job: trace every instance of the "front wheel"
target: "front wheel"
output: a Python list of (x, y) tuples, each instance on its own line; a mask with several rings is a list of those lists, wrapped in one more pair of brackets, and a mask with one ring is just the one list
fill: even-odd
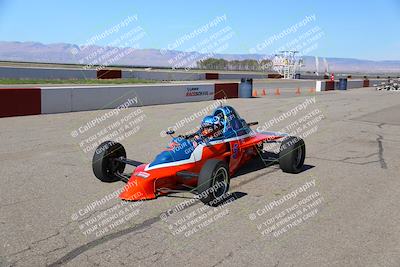
[(224, 161), (215, 159), (211, 159), (206, 162), (203, 166), (199, 174), (197, 190), (201, 201), (206, 204), (209, 204), (215, 200), (221, 198), (224, 194), (228, 192), (229, 188), (230, 180), (228, 164)]
[(292, 173), (299, 173), (302, 169), (304, 164), (306, 148), (304, 142), (301, 138), (290, 136), (283, 140), (280, 148), (279, 157), (279, 165), (283, 172)]
[(126, 159), (126, 152), (124, 148), (121, 144), (111, 141), (106, 141), (99, 145), (94, 154), (92, 162), (92, 166), (94, 174), (97, 178), (103, 182), (113, 182), (121, 180), (115, 173), (123, 173), (126, 164), (121, 162), (114, 159), (122, 157)]

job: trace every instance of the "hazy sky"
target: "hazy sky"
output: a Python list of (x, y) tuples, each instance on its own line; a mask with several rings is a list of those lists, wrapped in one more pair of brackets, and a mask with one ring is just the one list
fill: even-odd
[[(281, 1), (174, 1), (126, 1), (122, 0), (112, 1), (90, 0), (73, 1), (38, 0), (32, 1), (12, 0), (0, 0), (0, 41), (35, 41), (45, 43), (64, 43), (84, 44), (92, 37), (102, 33), (128, 18), (137, 15), (137, 21), (133, 21), (118, 33), (98, 41), (97, 45), (107, 45), (119, 35), (139, 25), (147, 35), (140, 40), (140, 48), (167, 48), (187, 34), (192, 33), (217, 17), (226, 15), (226, 19), (210, 29), (197, 35), (179, 46), (177, 50), (189, 49), (214, 33), (228, 26), (233, 35), (226, 41), (227, 45), (222, 52), (238, 54), (247, 53), (257, 47), (256, 52), (270, 54), (283, 45), (292, 42), (297, 38), (313, 38), (305, 33), (318, 28), (318, 35), (308, 53), (312, 55), (331, 57), (346, 57), (377, 60), (386, 59), (400, 60), (400, 0), (362, 1), (346, 1), (342, 0), (330, 1), (293, 0)], [(307, 17), (314, 15), (315, 19), (305, 25), (264, 47), (261, 45), (273, 36), (281, 33)]]

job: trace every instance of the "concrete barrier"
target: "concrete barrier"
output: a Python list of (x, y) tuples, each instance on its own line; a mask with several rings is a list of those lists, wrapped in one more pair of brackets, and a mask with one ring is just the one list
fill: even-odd
[(94, 110), (109, 109), (115, 108), (127, 102), (131, 102), (129, 106), (142, 106), (164, 104), (213, 100), (215, 88), (214, 84), (164, 84), (160, 85), (144, 85), (90, 86), (54, 87), (46, 87), (42, 88), (42, 113), (46, 114), (53, 113)]
[(326, 91), (326, 82), (324, 81), (316, 81), (316, 90), (317, 92)]
[(219, 74), (217, 73), (205, 73), (205, 79), (208, 80), (215, 80), (219, 79)]
[(29, 115), (34, 115), (41, 114), (41, 88), (4, 88), (0, 90), (0, 117), (20, 116)]
[(200, 73), (181, 71), (159, 70), (142, 70), (144, 71), (136, 70), (123, 70), (122, 73), (122, 78), (132, 78), (152, 80), (177, 81), (200, 80), (239, 80), (243, 78), (250, 79), (260, 79), (267, 78), (267, 74), (241, 73), (218, 73), (214, 72)]
[(318, 92), (323, 91), (338, 90), (339, 86), (339, 81), (323, 80), (321, 81), (316, 81), (316, 91)]
[[(250, 97), (255, 96), (260, 97), (273, 95), (277, 96), (284, 95), (292, 96), (311, 93), (333, 89), (334, 81), (287, 80), (265, 79), (242, 79), (242, 83), (225, 83), (221, 82), (217, 83), (200, 82), (196, 83), (132, 85), (77, 86), (32, 88), (10, 88), (0, 89), (0, 117), (27, 115), (59, 113), (78, 111), (109, 109), (116, 108), (129, 102), (129, 106), (141, 106), (203, 101), (225, 98)], [(349, 88), (361, 88), (365, 84), (363, 80), (349, 80)], [(377, 80), (370, 80), (371, 83), (380, 83), (386, 81), (384, 78)]]
[(216, 83), (215, 86), (215, 90), (214, 97), (215, 99), (230, 98), (238, 98), (239, 92), (239, 83)]
[(267, 74), (267, 77), (266, 78), (276, 79), (280, 79), (284, 77), (280, 74), (276, 73), (270, 73), (272, 74)]
[(336, 84), (335, 85), (335, 81), (331, 80), (328, 80), (326, 81), (325, 82), (325, 91), (334, 90), (335, 90)]
[(387, 81), (387, 79), (369, 79), (369, 86), (378, 86), (382, 84), (380, 83)]
[(0, 78), (17, 79), (96, 79), (99, 75), (99, 79), (109, 72), (114, 76), (115, 76), (115, 71), (118, 72), (118, 76), (110, 78), (135, 78), (140, 79), (165, 81), (180, 80), (205, 80), (205, 73), (200, 73), (181, 71), (159, 70), (152, 70), (148, 71), (144, 70), (100, 70), (99, 72), (94, 69), (72, 68), (56, 68), (34, 67), (22, 67), (0, 66)]
[[(387, 79), (366, 79), (368, 80), (362, 79), (358, 80), (354, 79), (349, 79), (347, 82), (347, 89), (352, 89), (376, 86), (381, 85), (381, 83), (387, 81)], [(316, 91), (323, 91), (332, 90), (334, 89), (337, 90), (339, 89), (339, 82), (337, 81), (334, 82), (325, 80), (323, 81), (316, 81)], [(333, 89), (332, 88), (332, 83), (334, 87)]]
[(58, 87), (50, 88), (46, 87), (41, 89), (41, 113), (43, 114), (60, 113), (64, 113), (73, 111), (72, 108), (72, 88), (65, 87)]
[(244, 79), (265, 79), (267, 78), (267, 74), (262, 74), (248, 73), (242, 72), (244, 73), (219, 73), (219, 79), (222, 80), (226, 80), (226, 79), (230, 80), (235, 79), (239, 80)]
[(2, 66), (0, 68), (0, 78), (19, 79), (93, 79), (105, 77), (110, 74), (110, 78), (132, 78), (148, 80), (165, 81), (188, 81), (212, 79), (227, 80), (235, 79), (239, 80), (243, 78), (250, 79), (263, 79), (269, 77), (274, 78), (282, 77), (278, 74), (247, 73), (245, 72), (227, 72), (219, 73), (215, 72), (211, 73), (179, 70), (142, 70), (138, 69), (110, 70), (111, 69), (95, 71), (97, 69), (70, 68), (54, 67), (56, 68), (36, 67), (24, 67)]
[(121, 70), (117, 70), (111, 69), (113, 70), (104, 69), (100, 69), (102, 70), (97, 70), (97, 79), (118, 79), (122, 78), (122, 74)]
[(364, 87), (364, 80), (348, 80), (347, 83), (347, 89), (362, 88)]
[(311, 92), (315, 92), (316, 88), (316, 82), (312, 80), (284, 79), (286, 80), (280, 79), (253, 79), (253, 96), (261, 97), (274, 95), (278, 96), (282, 95), (293, 96)]
[(173, 71), (151, 70), (148, 71), (144, 70), (142, 71), (138, 70), (122, 70), (122, 78), (132, 78), (148, 80), (167, 81), (178, 81), (201, 80), (205, 80), (205, 73), (197, 73), (181, 71)]
[(0, 66), (0, 78), (15, 79), (96, 79), (97, 75), (95, 70), (74, 69), (70, 68), (49, 68), (17, 67), (6, 67)]
[[(322, 81), (316, 81), (316, 90), (317, 92), (321, 91), (338, 90), (339, 90), (339, 81), (336, 81), (324, 80)], [(362, 88), (364, 85), (364, 80), (347, 80), (347, 84), (346, 89)]]
[(140, 85), (77, 86), (30, 88), (0, 89), (0, 117), (40, 114), (47, 114), (94, 110), (111, 109), (119, 107), (128, 103), (129, 107), (190, 102), (204, 101), (225, 98), (238, 98), (238, 93), (239, 83), (191, 83), (187, 84), (162, 84)]

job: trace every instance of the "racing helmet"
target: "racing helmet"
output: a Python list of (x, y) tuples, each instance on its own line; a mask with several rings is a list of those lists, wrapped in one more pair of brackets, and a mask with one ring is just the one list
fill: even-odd
[(211, 116), (206, 116), (202, 121), (201, 126), (201, 130), (204, 136), (210, 136), (214, 134), (220, 135), (221, 134), (220, 132), (222, 129), (222, 125), (223, 127), (221, 120), (219, 116), (213, 116), (209, 115)]

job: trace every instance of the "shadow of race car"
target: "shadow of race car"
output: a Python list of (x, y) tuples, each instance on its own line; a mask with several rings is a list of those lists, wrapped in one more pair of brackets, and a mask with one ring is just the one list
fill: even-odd
[[(134, 201), (155, 199), (159, 196), (186, 191), (191, 191), (197, 193), (199, 199), (205, 203), (210, 203), (219, 199), (229, 190), (230, 177), (236, 173), (239, 168), (262, 153), (265, 143), (280, 143), (279, 156), (276, 160), (283, 171), (289, 173), (299, 173), (303, 167), (305, 156), (305, 144), (302, 139), (285, 134), (272, 132), (259, 132), (249, 128), (258, 122), (245, 122), (231, 106), (222, 106), (215, 109), (212, 115), (205, 118), (199, 131), (188, 135), (174, 137), (175, 131), (166, 132), (173, 137), (166, 149), (156, 156), (152, 162), (144, 164), (127, 158), (125, 149), (121, 144), (111, 141), (107, 141), (99, 145), (94, 154), (92, 164), (94, 174), (100, 181), (107, 182), (123, 181), (127, 183), (119, 196), (123, 200)], [(135, 167), (133, 173), (129, 175), (123, 173), (127, 164)], [(211, 130), (205, 134), (206, 129)]]

